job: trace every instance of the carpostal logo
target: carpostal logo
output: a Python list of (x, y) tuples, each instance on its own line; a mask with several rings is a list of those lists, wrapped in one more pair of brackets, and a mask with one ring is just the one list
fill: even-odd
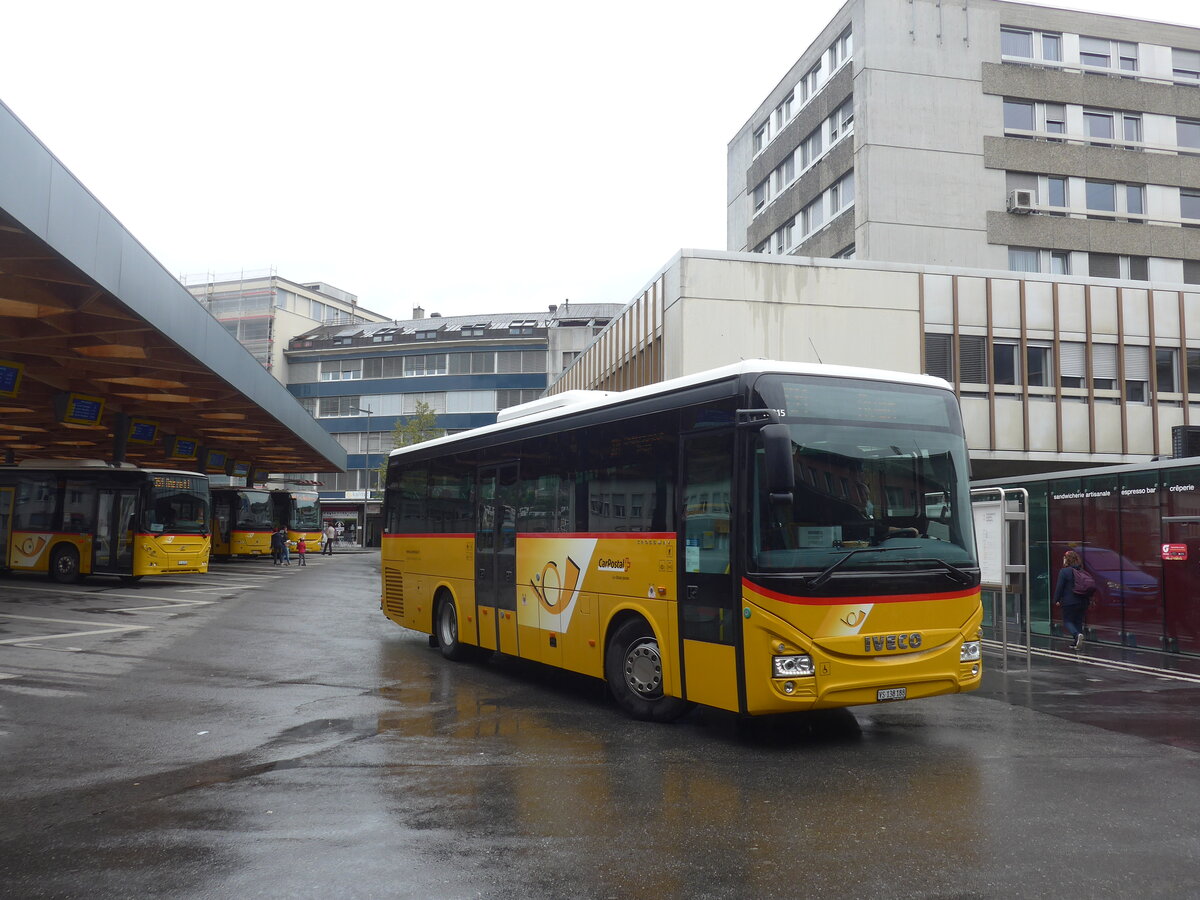
[(627, 573), (631, 568), (631, 559), (627, 557), (622, 559), (608, 558), (602, 558), (598, 561), (597, 568), (598, 571), (616, 572)]

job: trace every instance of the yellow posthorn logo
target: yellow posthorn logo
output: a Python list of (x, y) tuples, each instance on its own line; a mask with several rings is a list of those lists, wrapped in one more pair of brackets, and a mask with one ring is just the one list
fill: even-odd
[[(540, 575), (535, 577), (530, 586), (537, 597), (541, 606), (551, 613), (558, 613), (566, 607), (574, 593), (579, 581), (580, 567), (568, 556), (565, 563), (566, 573), (565, 583), (558, 570), (557, 563), (553, 561), (547, 562)], [(553, 597), (547, 596), (551, 591), (555, 592)], [(552, 580), (553, 584), (548, 583)]]
[(852, 628), (859, 626), (865, 620), (867, 613), (861, 609), (849, 613), (840, 620), (842, 624)]

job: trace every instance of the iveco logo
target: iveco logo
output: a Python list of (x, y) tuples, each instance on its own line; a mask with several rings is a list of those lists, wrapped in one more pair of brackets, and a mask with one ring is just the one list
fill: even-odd
[(918, 633), (895, 634), (868, 636), (864, 636), (864, 651), (869, 652), (874, 651), (918, 649), (922, 643), (922, 635)]

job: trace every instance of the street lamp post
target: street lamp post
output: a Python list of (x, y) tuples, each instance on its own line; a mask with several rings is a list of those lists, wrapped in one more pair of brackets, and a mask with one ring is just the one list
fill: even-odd
[(351, 411), (365, 413), (367, 417), (365, 438), (363, 450), (366, 464), (365, 470), (367, 486), (364, 493), (363, 515), (362, 528), (360, 536), (361, 545), (365, 548), (367, 544), (366, 526), (368, 507), (368, 503), (373, 493), (370, 487), (370, 476), (372, 469), (370, 465), (370, 442), (372, 409), (363, 407), (351, 406)]

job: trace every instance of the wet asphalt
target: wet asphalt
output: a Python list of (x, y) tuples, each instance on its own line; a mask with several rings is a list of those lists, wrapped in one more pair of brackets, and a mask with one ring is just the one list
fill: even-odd
[(277, 569), (264, 560), (215, 566), (212, 574), (127, 585), (98, 577), (64, 589), (37, 578), (0, 577), (0, 895), (6, 898), (266, 898), (1027, 897), (1189, 897), (1200, 891), (1200, 682), (1187, 662), (1170, 675), (1152, 671), (1161, 660), (1090, 647), (1079, 654), (1040, 649), (1027, 675), (1018, 657), (1006, 675), (990, 653), (983, 688), (974, 694), (751, 722), (701, 709), (670, 726), (625, 719), (596, 682), (508, 659), (449, 664), (421, 636), (393, 626), (378, 609), (378, 553), (310, 557), (308, 568)]

